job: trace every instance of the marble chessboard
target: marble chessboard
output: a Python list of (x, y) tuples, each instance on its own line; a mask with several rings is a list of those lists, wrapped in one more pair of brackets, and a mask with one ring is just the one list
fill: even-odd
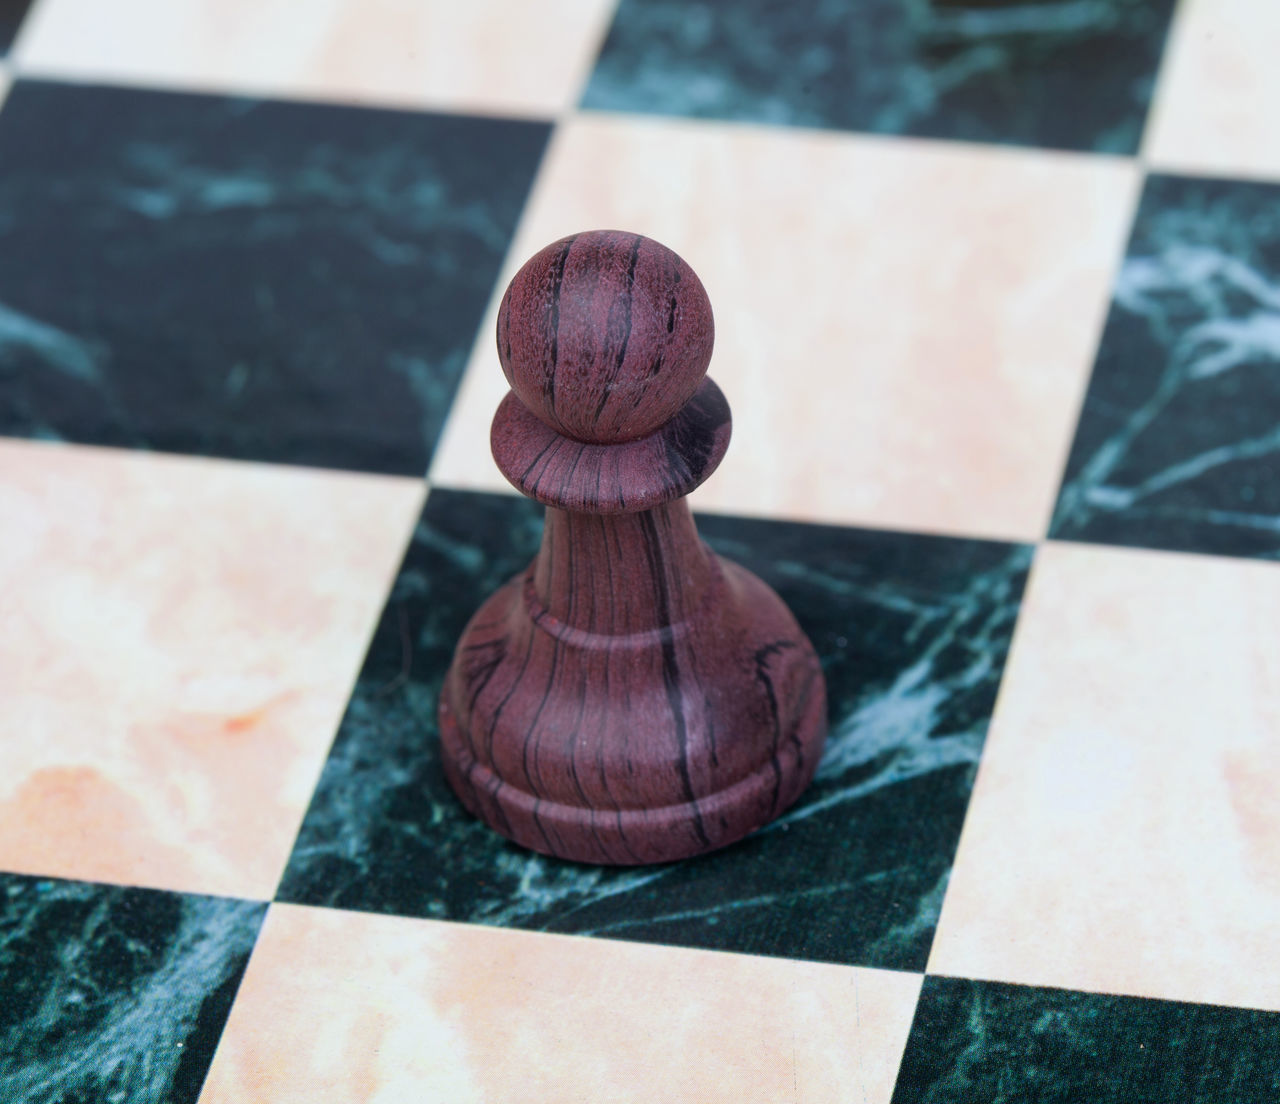
[[(718, 1101), (877, 1104), (1266, 1104), (1280, 1099), (1280, 71), (1277, 0), (702, 0), (362, 0), (0, 0), (0, 1045), (2, 1104)], [(711, 370), (737, 422), (726, 462), (692, 500), (704, 539), (775, 586), (819, 650), (830, 693), (830, 740), (813, 786), (782, 819), (732, 848), (689, 862), (621, 870), (560, 863), (510, 846), (464, 813), (441, 775), (434, 705), (455, 640), (479, 601), (531, 559), (541, 513), (503, 482), (488, 453), (488, 423), (506, 388), (492, 341), (497, 297), (522, 260), (561, 235), (599, 226), (647, 233), (684, 255), (708, 288), (718, 325)]]

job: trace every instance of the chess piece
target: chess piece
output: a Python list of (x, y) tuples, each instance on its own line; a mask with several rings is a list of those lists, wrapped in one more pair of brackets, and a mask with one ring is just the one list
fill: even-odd
[(680, 256), (638, 235), (601, 231), (568, 237), (539, 252), (514, 277), (499, 308), (498, 355), (511, 389), (496, 413), (490, 438), (496, 463), (517, 489), (548, 507), (541, 549), (529, 569), (493, 594), (467, 624), (439, 703), (445, 771), (465, 806), (496, 830), (528, 848), (568, 859), (603, 864), (639, 864), (684, 858), (730, 844), (778, 816), (811, 780), (826, 735), (826, 689), (817, 656), (784, 604), (765, 583), (700, 543), (685, 496), (709, 476), (725, 454), (730, 434), (730, 411), (718, 386), (704, 377), (713, 345), (712, 311), (701, 283)]

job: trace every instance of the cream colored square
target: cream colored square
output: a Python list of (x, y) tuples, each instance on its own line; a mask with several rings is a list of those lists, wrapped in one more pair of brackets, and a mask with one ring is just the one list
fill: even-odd
[(1039, 985), (1280, 1010), (1280, 648), (1280, 565), (1149, 552), (1049, 544), (1036, 557), (930, 958), (929, 972)]
[(584, 1104), (636, 1102), (763, 1104), (777, 1101), (888, 1104), (922, 980), (919, 975), (278, 905), (269, 911), (200, 1099), (202, 1104), (345, 1104), (431, 1101)]
[(643, 232), (677, 250), (701, 277), (716, 313), (717, 343), (709, 374), (725, 389), (735, 418), (734, 440), (719, 472), (693, 498), (698, 508), (1014, 539), (1043, 536), (1139, 183), (1134, 164), (1116, 159), (825, 133), (584, 114), (556, 130), (431, 469), (433, 481), (463, 487), (505, 487), (488, 454), (488, 423), (505, 387), (492, 339), (497, 302), (513, 271), (540, 247), (570, 232), (605, 227)]
[(1172, 28), (1144, 142), (1145, 159), (1154, 167), (1171, 171), (1280, 179), (1280, 63), (1280, 4), (1275, 0), (1183, 0)]
[(614, 9), (611, 0), (543, 0), (528, 4), (489, 0), (146, 0), (40, 0), (14, 52), (23, 71), (40, 75), (159, 85), (242, 94), (271, 94), (548, 118), (577, 101)]
[(0, 869), (263, 899), (273, 893), (425, 493), (422, 482), (0, 440), (0, 734)]

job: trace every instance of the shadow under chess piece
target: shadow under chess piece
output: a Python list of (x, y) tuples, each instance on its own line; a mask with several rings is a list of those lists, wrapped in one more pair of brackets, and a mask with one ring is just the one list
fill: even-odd
[(496, 411), (491, 438), (495, 461), (517, 490), (548, 506), (541, 549), (528, 570), (492, 594), (464, 630), (440, 698), (439, 713), (446, 775), (466, 807), (500, 833), (531, 849), (574, 861), (638, 865), (688, 857), (732, 843), (781, 814), (811, 780), (827, 731), (825, 685), (816, 653), (779, 597), (754, 575), (712, 553), (699, 539), (685, 496), (707, 478), (723, 458), (730, 436), (730, 410), (718, 386), (704, 377), (713, 346), (713, 315), (701, 282), (681, 258), (658, 243), (634, 234), (600, 231), (568, 237), (540, 251), (516, 274), (500, 305), (497, 334), (500, 362), (512, 389)]

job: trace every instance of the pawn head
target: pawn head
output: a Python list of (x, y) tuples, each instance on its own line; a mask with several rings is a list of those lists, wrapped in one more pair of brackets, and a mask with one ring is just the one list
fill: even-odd
[(710, 304), (699, 278), (678, 255), (655, 241), (633, 233), (594, 231), (567, 237), (541, 250), (520, 269), (508, 287), (499, 309), (497, 333), (499, 357), (509, 385), (528, 409), (559, 432), (589, 443), (618, 443), (645, 436), (671, 419), (697, 391), (709, 363), (715, 335)]

